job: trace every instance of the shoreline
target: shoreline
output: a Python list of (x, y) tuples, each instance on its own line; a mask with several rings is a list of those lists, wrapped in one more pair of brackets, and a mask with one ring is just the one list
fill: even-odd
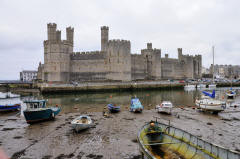
[[(171, 90), (184, 89), (184, 85), (186, 85), (186, 83), (169, 82), (165, 81), (143, 81), (139, 82), (84, 82), (76, 85), (70, 84), (51, 84), (47, 83), (27, 84), (1, 84), (0, 86), (0, 90), (4, 90), (5, 91), (9, 90), (14, 92), (17, 93), (40, 93), (44, 94), (55, 93), (67, 93), (84, 92), (82, 93), (89, 92), (118, 92), (127, 91), (148, 90)], [(218, 88), (219, 87), (236, 87), (240, 86), (240, 82), (238, 83), (216, 83)], [(191, 83), (195, 85), (200, 84), (198, 83)], [(209, 83), (205, 84), (208, 85)]]

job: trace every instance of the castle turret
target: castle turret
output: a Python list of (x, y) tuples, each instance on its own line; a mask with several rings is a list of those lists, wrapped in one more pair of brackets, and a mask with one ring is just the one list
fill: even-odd
[(150, 50), (152, 49), (152, 43), (147, 43), (147, 49)]
[(56, 31), (57, 25), (54, 23), (49, 23), (47, 24), (48, 36), (48, 40), (51, 41), (55, 41), (56, 39)]
[(109, 28), (106, 26), (102, 26), (101, 29), (101, 51), (106, 51), (107, 49), (108, 42), (109, 36)]
[(73, 45), (74, 32), (74, 28), (70, 27), (67, 27), (66, 30), (66, 35), (67, 41)]
[(178, 48), (178, 59), (181, 60), (182, 60), (182, 48)]

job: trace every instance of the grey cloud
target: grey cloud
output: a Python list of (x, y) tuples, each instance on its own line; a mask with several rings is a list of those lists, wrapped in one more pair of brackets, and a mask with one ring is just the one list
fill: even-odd
[(7, 73), (5, 68), (0, 68), (1, 75), (0, 79), (18, 79), (20, 69), (36, 69), (39, 61), (43, 61), (43, 42), (47, 37), (47, 23), (54, 22), (58, 24), (58, 29), (62, 30), (62, 38), (65, 38), (65, 27), (70, 26), (75, 27), (75, 51), (90, 50), (96, 50), (100, 49), (100, 26), (107, 25), (110, 27), (110, 39), (116, 38), (130, 40), (133, 53), (140, 53), (140, 50), (146, 47), (146, 42), (152, 42), (154, 47), (161, 48), (163, 53), (169, 53), (171, 57), (177, 57), (177, 48), (182, 46), (184, 53), (192, 54), (203, 54), (203, 66), (209, 66), (212, 62), (211, 46), (215, 44), (216, 50), (216, 62), (220, 64), (239, 64), (239, 45), (240, 25), (239, 21), (240, 13), (238, 7), (240, 3), (238, 0), (224, 1), (226, 0), (198, 0), (194, 1), (188, 0), (159, 0), (161, 1), (153, 0), (123, 0), (119, 1), (103, 0), (93, 0), (89, 1), (75, 0), (70, 1), (60, 0), (43, 0), (39, 1), (25, 0), (20, 1), (16, 0), (9, 1), (4, 0), (0, 2), (0, 13), (1, 17), (0, 26), (0, 62), (5, 64), (14, 62), (14, 66), (7, 66), (11, 72)]

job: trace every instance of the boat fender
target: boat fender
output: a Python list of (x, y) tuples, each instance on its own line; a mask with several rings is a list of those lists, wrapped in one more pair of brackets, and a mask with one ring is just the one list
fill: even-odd
[(52, 111), (52, 118), (55, 118), (55, 115)]

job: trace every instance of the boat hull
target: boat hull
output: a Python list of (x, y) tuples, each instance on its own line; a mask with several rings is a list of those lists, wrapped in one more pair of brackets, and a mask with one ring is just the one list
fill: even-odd
[(168, 107), (158, 107), (157, 109), (158, 113), (164, 113), (171, 114), (172, 110), (172, 108)]
[[(80, 116), (74, 119), (71, 123), (72, 128), (77, 132), (81, 131), (82, 130), (90, 128), (92, 125), (92, 121), (90, 117), (85, 115), (81, 115), (83, 116)], [(78, 121), (82, 119), (80, 118), (84, 118), (83, 117), (87, 119), (88, 122), (86, 123), (79, 123)]]
[[(149, 124), (144, 125), (140, 130), (138, 133), (138, 140), (140, 149), (142, 156), (142, 158), (147, 159), (155, 159), (160, 157), (159, 155), (158, 157), (158, 152), (162, 151), (167, 150), (166, 153), (174, 153), (186, 159), (239, 159), (240, 157), (240, 153), (226, 149), (216, 145), (203, 140), (194, 135), (187, 132), (183, 130), (161, 123), (157, 123), (161, 128), (163, 131), (163, 135), (161, 140), (159, 140), (162, 144), (157, 147), (160, 149), (156, 149), (156, 145), (152, 146), (153, 145), (149, 145), (148, 137), (146, 135), (146, 130), (149, 126)], [(162, 159), (165, 156), (161, 156)]]
[(113, 106), (112, 104), (108, 104), (108, 110), (112, 113), (116, 113), (120, 111), (120, 106)]
[(21, 109), (21, 104), (14, 104), (12, 105), (0, 105), (0, 112), (14, 111), (17, 111)]
[(202, 100), (196, 100), (196, 106), (200, 108), (200, 109), (204, 111), (217, 112), (224, 111), (226, 108), (226, 104), (223, 102), (213, 100), (209, 99), (204, 99)]
[(47, 120), (51, 120), (54, 119), (56, 115), (60, 112), (60, 108), (56, 107), (51, 107), (53, 108), (43, 108), (36, 110), (27, 110), (23, 111), (24, 116), (27, 122), (28, 123), (30, 124), (38, 122)]

